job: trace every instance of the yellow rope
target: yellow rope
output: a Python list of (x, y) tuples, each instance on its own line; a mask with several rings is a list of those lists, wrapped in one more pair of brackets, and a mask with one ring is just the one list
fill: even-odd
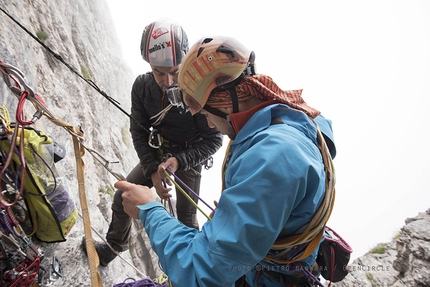
[(174, 184), (181, 192), (196, 208), (210, 221), (211, 219), (195, 202), (188, 194), (170, 175), (165, 169), (164, 172), (170, 181), (174, 183)]
[(10, 125), (10, 120), (8, 111), (6, 107), (2, 106), (0, 106), (0, 110), (4, 111), (3, 112), (3, 116), (1, 113), (0, 115), (0, 117), (3, 121), (4, 119), (5, 126), (6, 124), (5, 128), (9, 127)]
[(165, 273), (161, 273), (159, 277), (158, 278), (154, 278), (153, 281), (155, 283), (157, 283), (161, 285), (167, 282), (168, 282), (169, 286), (172, 286), (171, 282), (170, 282), (168, 277)]

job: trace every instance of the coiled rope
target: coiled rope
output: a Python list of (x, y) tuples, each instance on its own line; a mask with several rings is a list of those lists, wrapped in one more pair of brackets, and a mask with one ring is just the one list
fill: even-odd
[(135, 280), (134, 278), (128, 278), (126, 279), (121, 283), (114, 284), (113, 287), (168, 287), (172, 286), (168, 279), (168, 278), (165, 274), (161, 274), (159, 277), (153, 280), (147, 279), (147, 278), (139, 280)]

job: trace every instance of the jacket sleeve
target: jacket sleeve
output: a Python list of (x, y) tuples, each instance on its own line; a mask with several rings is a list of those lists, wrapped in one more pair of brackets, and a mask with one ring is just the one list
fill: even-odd
[(146, 96), (144, 93), (145, 75), (139, 75), (136, 79), (132, 87), (131, 98), (131, 114), (132, 118), (130, 121), (130, 130), (134, 147), (137, 153), (144, 174), (146, 178), (149, 178), (151, 174), (157, 170), (159, 164), (159, 160), (157, 154), (157, 150), (149, 146), (148, 142), (149, 136), (149, 130), (151, 126), (149, 116), (144, 107), (144, 97)]
[(192, 142), (190, 148), (183, 149), (181, 152), (173, 154), (177, 159), (179, 163), (179, 170), (182, 171), (188, 170), (197, 165), (200, 164), (214, 154), (222, 145), (223, 137), (221, 133), (214, 128), (209, 128), (206, 117), (199, 113), (198, 113), (193, 116), (196, 126), (199, 131), (201, 140), (196, 141)]

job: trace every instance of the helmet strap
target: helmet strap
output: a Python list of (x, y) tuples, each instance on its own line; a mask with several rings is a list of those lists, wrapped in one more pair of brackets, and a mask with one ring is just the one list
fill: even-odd
[(229, 89), (231, 100), (232, 98), (233, 113), (235, 113), (239, 112), (238, 101), (238, 99), (236, 91), (235, 86), (228, 88), (228, 91)]
[[(238, 101), (237, 93), (235, 88), (235, 84), (234, 86), (231, 86), (227, 89), (229, 92), (232, 102), (233, 113), (235, 113), (239, 112)], [(227, 114), (219, 110), (220, 109), (213, 108), (205, 104), (203, 108), (204, 109), (209, 112), (220, 117), (227, 119)]]
[(205, 110), (212, 114), (213, 114), (222, 118), (227, 119), (227, 114), (219, 110), (220, 109), (213, 108), (207, 105), (206, 105), (202, 108)]

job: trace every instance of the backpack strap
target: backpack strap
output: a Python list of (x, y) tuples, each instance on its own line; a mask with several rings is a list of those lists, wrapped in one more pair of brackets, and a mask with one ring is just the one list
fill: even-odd
[[(317, 129), (317, 135), (318, 147), (322, 155), (322, 157), (326, 174), (326, 192), (323, 201), (317, 211), (314, 215), (310, 222), (301, 228), (303, 231), (302, 233), (279, 239), (272, 245), (271, 250), (281, 251), (274, 256), (267, 255), (264, 259), (266, 261), (282, 264), (288, 264), (302, 260), (308, 257), (318, 247), (324, 233), (324, 228), (331, 214), (334, 203), (335, 195), (335, 170), (329, 150), (319, 127), (315, 122)], [(301, 245), (302, 244), (307, 244), (304, 250), (288, 260), (282, 258), (296, 246)]]

